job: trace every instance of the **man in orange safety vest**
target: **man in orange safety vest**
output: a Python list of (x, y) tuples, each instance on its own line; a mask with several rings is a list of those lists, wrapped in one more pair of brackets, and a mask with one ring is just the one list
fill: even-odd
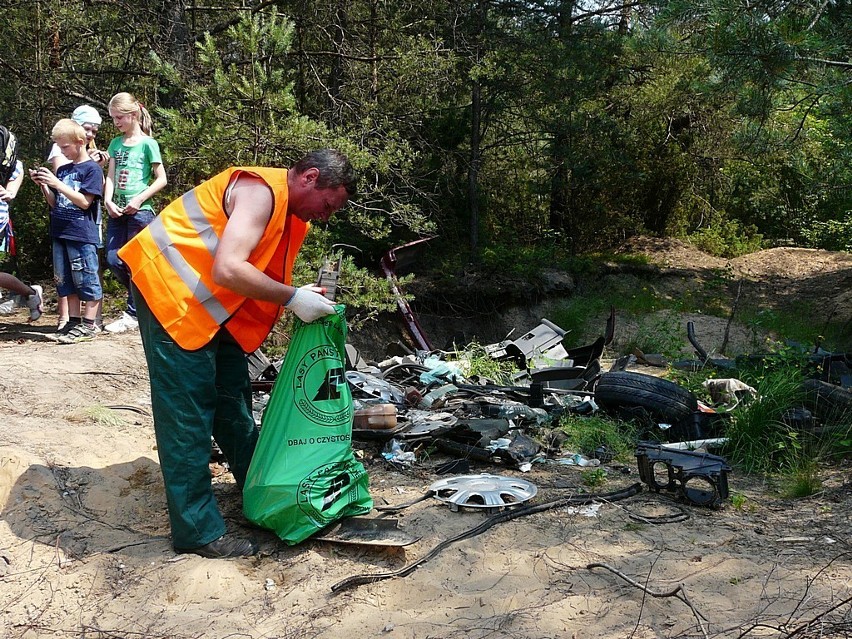
[(258, 552), (255, 541), (226, 534), (226, 527), (214, 497), (208, 464), (211, 434), (225, 454), (238, 485), (242, 487), (258, 437), (251, 409), (251, 388), (245, 354), (258, 349), (286, 307), (307, 323), (334, 312), (334, 306), (315, 286), (294, 287), (291, 283), (293, 264), (312, 220), (326, 221), (355, 194), (355, 174), (346, 156), (329, 148), (307, 154), (291, 168), (232, 167), (202, 183), (167, 206), (154, 221), (118, 252), (131, 272), (138, 321), (149, 372), (156, 439), (165, 486), (174, 550), (214, 558), (248, 556)]

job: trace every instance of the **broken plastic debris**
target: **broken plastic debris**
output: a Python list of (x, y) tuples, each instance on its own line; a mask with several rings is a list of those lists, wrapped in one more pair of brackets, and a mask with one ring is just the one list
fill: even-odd
[(420, 374), (420, 382), (427, 385), (436, 382), (446, 382), (451, 381), (456, 382), (460, 382), (464, 381), (464, 377), (459, 367), (455, 364), (444, 361), (435, 356), (429, 356), (423, 362), (423, 366), (430, 369)]
[(444, 396), (451, 393), (457, 392), (459, 389), (452, 384), (446, 384), (429, 392), (423, 396), (418, 405), (422, 409), (429, 409)]
[(399, 443), (396, 439), (391, 439), (387, 444), (382, 455), (387, 461), (405, 466), (411, 465), (416, 459), (415, 453), (412, 451), (403, 451)]
[(709, 379), (701, 383), (708, 391), (715, 406), (722, 406), (727, 410), (731, 410), (735, 408), (747, 397), (753, 398), (757, 397), (757, 391), (752, 387), (735, 378), (726, 378), (722, 379)]
[(559, 464), (566, 465), (574, 465), (584, 467), (595, 467), (600, 465), (602, 462), (598, 459), (590, 459), (578, 453), (574, 453), (569, 456), (560, 458), (554, 461)]
[(487, 450), (494, 452), (497, 450), (507, 450), (512, 442), (511, 438), (502, 437), (497, 439), (493, 440), (486, 446)]
[(597, 502), (591, 504), (580, 506), (570, 506), (566, 508), (566, 514), (575, 514), (587, 517), (597, 517), (600, 508), (603, 503)]
[(795, 536), (789, 537), (784, 537), (776, 539), (776, 542), (793, 543), (805, 543), (814, 541), (814, 537), (809, 537), (803, 536), (799, 537)]

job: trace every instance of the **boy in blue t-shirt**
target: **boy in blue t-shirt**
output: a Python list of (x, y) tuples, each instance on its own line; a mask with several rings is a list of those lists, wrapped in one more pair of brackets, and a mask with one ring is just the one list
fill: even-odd
[(70, 309), (79, 308), (81, 300), (86, 305), (81, 317), (72, 316), (59, 338), (59, 343), (73, 343), (92, 340), (96, 336), (95, 322), (102, 299), (97, 250), (99, 235), (96, 221), (99, 205), (103, 192), (104, 177), (101, 167), (89, 157), (86, 148), (86, 133), (82, 126), (70, 119), (61, 119), (53, 128), (52, 137), (61, 151), (71, 162), (58, 168), (55, 175), (45, 166), (30, 171), (30, 176), (40, 186), (44, 196), (51, 208), (50, 227), (53, 249), (54, 272), (58, 296), (68, 296)]

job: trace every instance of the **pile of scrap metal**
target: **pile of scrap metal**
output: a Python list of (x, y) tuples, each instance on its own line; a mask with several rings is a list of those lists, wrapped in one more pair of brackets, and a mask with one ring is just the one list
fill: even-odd
[[(589, 414), (596, 410), (594, 386), (601, 377), (601, 355), (614, 334), (615, 314), (611, 310), (605, 334), (590, 345), (566, 350), (562, 343), (566, 332), (548, 320), (514, 340), (507, 340), (484, 347), (487, 356), (496, 361), (510, 360), (517, 371), (509, 386), (462, 373), (463, 362), (453, 360), (449, 352), (416, 350), (380, 362), (367, 361), (352, 345), (346, 344), (346, 379), (351, 389), (355, 406), (353, 439), (388, 442), (388, 458), (395, 463), (403, 463), (413, 458), (410, 451), (424, 444), (432, 444), (465, 460), (496, 461), (514, 467), (522, 467), (535, 459), (558, 451), (559, 439), (558, 433), (541, 442), (527, 434), (531, 428), (546, 432), (554, 418), (566, 413)], [(270, 362), (259, 350), (247, 356), (256, 402), (261, 404), (272, 387), (280, 364)]]
[(347, 380), (352, 390), (356, 408), (352, 438), (392, 442), (385, 456), (392, 462), (403, 463), (414, 456), (405, 454), (423, 444), (431, 444), (464, 460), (495, 461), (514, 467), (522, 467), (558, 448), (557, 438), (550, 438), (543, 443), (529, 435), (533, 428), (539, 436), (555, 418), (565, 413), (589, 414), (598, 408), (593, 400), (595, 383), (601, 376), (600, 360), (605, 345), (612, 339), (615, 319), (612, 311), (608, 324), (607, 334), (588, 346), (567, 350), (561, 345), (566, 332), (545, 318), (538, 326), (518, 338), (486, 346), (485, 353), (494, 360), (511, 360), (517, 372), (509, 385), (464, 374), (464, 360), (454, 360), (449, 353), (418, 351), (379, 362), (365, 362), (352, 346), (347, 345)]
[[(598, 410), (638, 425), (640, 438), (664, 444), (671, 449), (689, 450), (722, 444), (731, 409), (755, 396), (755, 390), (736, 379), (711, 379), (705, 384), (713, 405), (702, 402), (694, 393), (674, 382), (651, 375), (625, 370), (633, 360), (621, 357), (606, 373), (601, 371), (601, 356), (614, 335), (615, 315), (611, 309), (604, 335), (589, 345), (567, 349), (563, 345), (566, 332), (548, 319), (518, 338), (485, 346), (486, 353), (495, 360), (511, 360), (517, 370), (511, 385), (500, 385), (486, 379), (466, 379), (457, 364), (439, 351), (416, 351), (378, 363), (368, 364), (351, 350), (347, 377), (358, 405), (353, 433), (354, 438), (392, 441), (399, 456), (426, 442), (464, 459), (501, 462), (521, 468), (535, 458), (558, 455), (562, 436), (560, 429), (548, 427), (563, 413), (588, 415)], [(607, 451), (578, 451), (591, 458), (606, 457)]]
[[(464, 377), (463, 362), (447, 358), (449, 353), (417, 351), (380, 362), (365, 362), (351, 346), (347, 346), (347, 377), (356, 405), (353, 433), (355, 439), (389, 442), (385, 457), (395, 463), (410, 463), (415, 457), (412, 451), (427, 443), (461, 459), (494, 462), (525, 469), (536, 459), (560, 456), (565, 434), (555, 427), (561, 414), (588, 415), (600, 409), (647, 426), (641, 435), (682, 448), (693, 448), (718, 441), (724, 418), (679, 385), (657, 377), (618, 369), (602, 373), (601, 360), (605, 346), (611, 342), (615, 328), (615, 312), (611, 309), (604, 334), (589, 345), (566, 349), (563, 344), (566, 332), (548, 319), (520, 337), (485, 346), (485, 352), (494, 360), (511, 360), (516, 370), (511, 385), (497, 384), (488, 379)], [(609, 454), (606, 450), (583, 451), (576, 463), (583, 465), (598, 458), (605, 462)]]

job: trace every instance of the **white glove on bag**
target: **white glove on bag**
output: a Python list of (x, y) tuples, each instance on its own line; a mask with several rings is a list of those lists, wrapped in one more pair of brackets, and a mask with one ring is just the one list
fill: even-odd
[(294, 295), (285, 306), (290, 310), (305, 323), (310, 323), (324, 316), (334, 314), (335, 312), (334, 303), (317, 292), (317, 287), (310, 285), (306, 285), (296, 289)]

